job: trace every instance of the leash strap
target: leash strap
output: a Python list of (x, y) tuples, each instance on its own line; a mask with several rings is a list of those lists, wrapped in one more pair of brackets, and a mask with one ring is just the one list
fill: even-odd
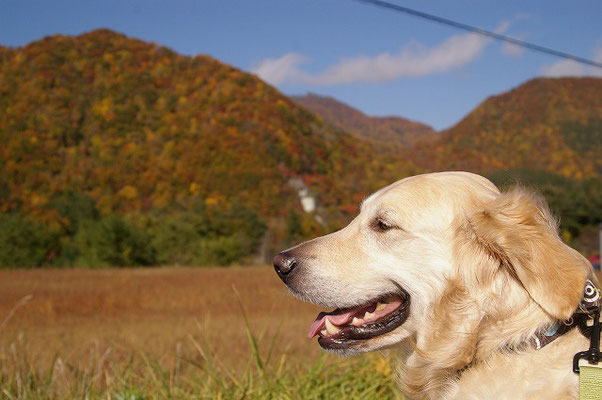
[(599, 363), (597, 366), (585, 363), (580, 365), (579, 380), (579, 390), (580, 400), (602, 400), (602, 364)]
[(589, 278), (586, 282), (584, 294), (584, 298), (579, 307), (582, 312), (592, 319), (592, 326), (588, 329), (586, 320), (580, 327), (582, 330), (589, 329), (590, 341), (590, 347), (588, 351), (577, 353), (574, 358), (573, 369), (579, 376), (579, 388), (580, 400), (602, 400), (602, 354), (600, 351), (600, 338), (601, 330), (600, 315), (602, 296), (602, 292)]

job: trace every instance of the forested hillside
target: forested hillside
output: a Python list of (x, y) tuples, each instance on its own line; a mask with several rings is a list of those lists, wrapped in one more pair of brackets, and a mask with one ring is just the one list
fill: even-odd
[[(165, 48), (104, 29), (74, 37), (53, 35), (20, 48), (0, 47), (0, 196), (0, 266), (41, 266), (205, 265), (267, 260), (280, 249), (344, 225), (357, 211), (358, 204), (369, 193), (402, 177), (433, 170), (462, 169), (489, 175), (497, 184), (524, 182), (542, 190), (561, 219), (561, 229), (566, 241), (574, 241), (602, 221), (602, 79), (535, 79), (511, 91), (486, 100), (456, 126), (437, 135), (425, 125), (396, 118), (371, 118), (333, 99), (314, 95), (293, 101), (254, 76), (205, 56), (185, 57)], [(308, 213), (302, 209), (300, 194), (315, 201), (316, 208)]]
[(508, 92), (487, 99), (455, 126), (442, 133), (437, 141), (417, 146), (414, 153), (417, 161), (426, 169), (463, 169), (489, 172), (501, 169), (532, 169), (556, 173), (568, 178), (602, 178), (602, 89), (602, 78), (541, 78), (532, 80)]
[(368, 139), (385, 148), (395, 145), (406, 147), (410, 146), (420, 140), (432, 139), (436, 137), (435, 131), (429, 126), (419, 122), (413, 121), (397, 116), (376, 117), (367, 115), (331, 97), (317, 95), (312, 93), (302, 96), (292, 96), (293, 101), (310, 111), (320, 116), (327, 122), (362, 139)]
[[(24, 249), (19, 264), (91, 264), (226, 263), (255, 252), (266, 234), (276, 246), (302, 236), (320, 233), (346, 221), (365, 193), (387, 182), (417, 170), (399, 158), (394, 163), (374, 160), (371, 146), (328, 125), (258, 79), (207, 56), (185, 57), (158, 45), (147, 43), (105, 29), (78, 36), (51, 36), (17, 49), (0, 48), (0, 184), (1, 230), (22, 231), (25, 238), (35, 232), (41, 245), (31, 244), (38, 252)], [(301, 212), (295, 188), (288, 184), (291, 178), (300, 178), (318, 200), (318, 218)], [(183, 255), (179, 249), (194, 248), (207, 256)], [(149, 253), (136, 256), (149, 240), (156, 245)], [(100, 236), (112, 238), (110, 243), (95, 243)]]

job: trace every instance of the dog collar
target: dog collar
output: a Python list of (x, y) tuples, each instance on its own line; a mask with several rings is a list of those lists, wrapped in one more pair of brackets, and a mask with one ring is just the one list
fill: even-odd
[(589, 331), (586, 326), (588, 320), (594, 318), (596, 311), (602, 308), (602, 290), (596, 286), (591, 279), (587, 279), (585, 284), (583, 297), (578, 306), (576, 311), (568, 320), (562, 321), (558, 321), (544, 331), (539, 331), (529, 340), (530, 346), (538, 350), (542, 348), (564, 334), (576, 327), (580, 327), (581, 332), (587, 337), (589, 337)]
[[(590, 358), (592, 354), (600, 360), (602, 360), (602, 355), (599, 351), (599, 347), (595, 347), (597, 343), (593, 343), (594, 341), (599, 342), (600, 332), (600, 323), (594, 322), (599, 319), (600, 311), (602, 308), (602, 290), (596, 286), (592, 280), (588, 278), (585, 283), (583, 296), (575, 312), (568, 320), (562, 321), (558, 321), (549, 327), (544, 331), (538, 331), (529, 339), (516, 346), (506, 345), (505, 349), (512, 352), (525, 350), (530, 347), (538, 350), (551, 343), (556, 339), (572, 330), (573, 328), (578, 327), (583, 335), (592, 341), (589, 351), (577, 353), (574, 358), (573, 372), (579, 372), (578, 363), (580, 358)], [(458, 377), (473, 365), (473, 361), (456, 371)], [(593, 320), (592, 326), (587, 325), (588, 320)], [(577, 363), (577, 369), (575, 369), (575, 363)], [(593, 331), (597, 329), (597, 334)]]
[(539, 350), (573, 329), (578, 326), (583, 335), (589, 338), (591, 329), (587, 326), (587, 322), (594, 317), (595, 313), (602, 308), (602, 290), (596, 286), (592, 280), (588, 278), (585, 283), (583, 296), (574, 314), (568, 319), (564, 321), (557, 321), (543, 330), (538, 331), (530, 338), (518, 345), (514, 346), (506, 346), (506, 350), (515, 351), (524, 350), (528, 348), (532, 348)]

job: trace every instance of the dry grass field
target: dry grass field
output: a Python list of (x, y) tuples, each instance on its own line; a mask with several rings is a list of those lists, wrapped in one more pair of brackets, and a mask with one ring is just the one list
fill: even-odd
[(341, 359), (321, 353), (316, 342), (306, 339), (306, 331), (319, 309), (290, 297), (269, 266), (220, 268), (196, 268), (28, 270), (0, 270), (0, 399), (39, 399), (72, 398), (133, 400), (170, 398), (185, 399), (207, 398), (360, 399), (384, 398), (403, 399), (396, 389), (387, 354), (367, 355), (351, 359)]
[(318, 312), (317, 308), (294, 299), (288, 294), (271, 267), (232, 267), (228, 268), (180, 268), (85, 270), (20, 270), (0, 271), (0, 322), (14, 310), (10, 318), (3, 323), (1, 340), (5, 343), (13, 341), (21, 334), (32, 351), (52, 358), (54, 352), (68, 356), (69, 361), (76, 363), (84, 360), (92, 347), (103, 353), (109, 349), (114, 356), (134, 350), (146, 352), (163, 358), (178, 352), (194, 351), (190, 336), (199, 340), (205, 334), (221, 359), (233, 363), (249, 352), (242, 307), (247, 314), (250, 328), (257, 334), (267, 330), (265, 337), (272, 337), (279, 329), (280, 347), (277, 353), (289, 355), (293, 358), (315, 358), (319, 353), (318, 346), (305, 338), (306, 331)]
[[(302, 303), (289, 295), (269, 266), (220, 268), (181, 268), (76, 270), (0, 270), (0, 383), (10, 388), (1, 390), (0, 398), (44, 398), (84, 396), (111, 398), (120, 393), (143, 390), (133, 398), (160, 398), (177, 394), (234, 397), (279, 397), (286, 392), (294, 398), (304, 389), (301, 379), (318, 372), (334, 384), (341, 384), (328, 376), (360, 363), (375, 371), (378, 393), (392, 395), (389, 370), (382, 356), (343, 360), (330, 356), (324, 357), (316, 342), (306, 339), (306, 331), (319, 310), (314, 306)], [(263, 375), (265, 369), (271, 372), (269, 384), (258, 385), (254, 380)], [(209, 387), (206, 381), (211, 374), (217, 374)], [(319, 392), (310, 392), (310, 396), (325, 397)], [(288, 390), (277, 385), (288, 380), (287, 384)]]

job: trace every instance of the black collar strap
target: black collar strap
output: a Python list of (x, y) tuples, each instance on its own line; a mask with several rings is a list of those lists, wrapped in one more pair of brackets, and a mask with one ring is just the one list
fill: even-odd
[(542, 348), (564, 334), (568, 332), (572, 329), (578, 326), (585, 336), (589, 337), (589, 331), (586, 327), (586, 323), (589, 319), (593, 318), (596, 311), (602, 309), (602, 290), (595, 285), (591, 279), (587, 279), (585, 284), (583, 297), (579, 304), (577, 309), (573, 315), (566, 321), (559, 321), (550, 327), (545, 331), (538, 331), (529, 341), (532, 347), (538, 350)]
[[(600, 336), (600, 323), (592, 323), (592, 327), (587, 325), (588, 321), (599, 317), (602, 306), (602, 290), (596, 286), (591, 279), (586, 279), (583, 297), (579, 304), (577, 309), (573, 315), (566, 321), (558, 321), (549, 327), (544, 331), (538, 331), (529, 339), (516, 346), (506, 345), (505, 349), (509, 351), (523, 351), (530, 347), (539, 350), (559, 337), (578, 326), (582, 334), (592, 342), (588, 351), (582, 352), (576, 354), (574, 364), (578, 362), (580, 358), (588, 358), (592, 361), (591, 357), (593, 353), (597, 360), (602, 360), (602, 353), (599, 352), (598, 343)], [(473, 364), (473, 361), (456, 372), (458, 377)], [(578, 367), (572, 366), (575, 372), (579, 371)]]

